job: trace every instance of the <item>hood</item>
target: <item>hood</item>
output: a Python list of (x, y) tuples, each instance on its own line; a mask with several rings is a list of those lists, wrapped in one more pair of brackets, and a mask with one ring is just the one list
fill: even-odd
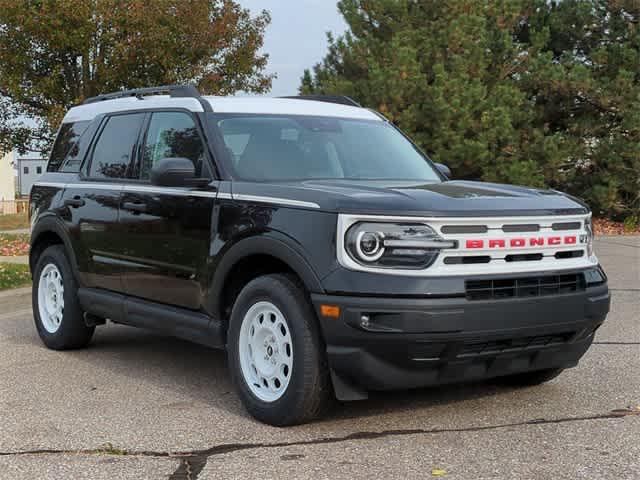
[(247, 188), (250, 184), (255, 194), (297, 199), (317, 203), (322, 210), (347, 213), (386, 215), (459, 216), (563, 215), (588, 213), (589, 209), (582, 201), (557, 191), (490, 183), (467, 181), (452, 181), (429, 183), (420, 183), (405, 181), (358, 181), (336, 180), (311, 180), (302, 182), (289, 182), (270, 184), (243, 183)]

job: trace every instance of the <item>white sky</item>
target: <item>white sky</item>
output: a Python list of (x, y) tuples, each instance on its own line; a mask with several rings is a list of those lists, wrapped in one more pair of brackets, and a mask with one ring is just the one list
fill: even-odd
[(270, 55), (267, 71), (278, 76), (273, 82), (271, 96), (296, 95), (305, 68), (310, 68), (322, 59), (327, 51), (326, 32), (330, 31), (337, 36), (345, 31), (346, 25), (336, 6), (336, 0), (238, 0), (239, 4), (256, 14), (264, 9), (271, 13), (272, 21), (266, 32), (263, 50)]

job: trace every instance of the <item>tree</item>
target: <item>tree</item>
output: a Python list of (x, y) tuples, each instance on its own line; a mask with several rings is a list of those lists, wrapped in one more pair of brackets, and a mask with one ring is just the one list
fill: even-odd
[(640, 4), (635, 0), (568, 0), (550, 3), (543, 2), (518, 35), (530, 45), (531, 59), (530, 71), (521, 79), (521, 85), (535, 105), (538, 123), (546, 125), (549, 131), (562, 136), (566, 149), (558, 168), (547, 172), (548, 183), (559, 188), (564, 188), (587, 199), (597, 213), (623, 218), (630, 217), (640, 218), (640, 29)]
[(254, 18), (233, 0), (32, 0), (26, 1), (0, 0), (0, 149), (48, 149), (52, 136), (67, 108), (97, 94), (124, 89), (178, 83), (195, 83), (203, 93), (226, 95), (240, 90), (259, 93), (270, 89), (272, 77), (263, 73), (269, 56), (261, 53), (264, 30), (271, 20), (266, 10)]
[(341, 0), (338, 5), (350, 29), (340, 38), (329, 37), (329, 51), (322, 62), (303, 75), (301, 93), (349, 94), (364, 105), (377, 109), (410, 134), (434, 160), (449, 164), (457, 177), (563, 189), (587, 199), (597, 212), (621, 217), (640, 213), (640, 149), (638, 104), (640, 100), (639, 31), (640, 9), (636, 0), (461, 0), (454, 2), (399, 0)]

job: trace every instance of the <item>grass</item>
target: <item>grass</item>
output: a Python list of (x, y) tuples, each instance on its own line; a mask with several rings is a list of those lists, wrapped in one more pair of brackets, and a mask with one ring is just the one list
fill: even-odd
[(31, 285), (31, 277), (28, 265), (0, 263), (0, 290), (5, 290)]
[(29, 228), (29, 222), (27, 212), (23, 213), (15, 214), (0, 215), (0, 230), (11, 230), (16, 229)]

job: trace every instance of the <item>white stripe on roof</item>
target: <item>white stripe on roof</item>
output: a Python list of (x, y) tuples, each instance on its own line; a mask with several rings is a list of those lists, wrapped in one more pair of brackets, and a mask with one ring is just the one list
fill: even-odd
[[(366, 109), (338, 104), (317, 101), (259, 97), (221, 97), (207, 96), (203, 98), (210, 103), (214, 112), (225, 113), (302, 115), (330, 117), (382, 121), (376, 114)], [(130, 97), (96, 102), (71, 108), (64, 117), (63, 123), (91, 120), (100, 114), (130, 110), (140, 110), (164, 108), (180, 108), (195, 112), (203, 112), (202, 106), (196, 98), (174, 98), (164, 95), (156, 96), (146, 96), (141, 99)]]

